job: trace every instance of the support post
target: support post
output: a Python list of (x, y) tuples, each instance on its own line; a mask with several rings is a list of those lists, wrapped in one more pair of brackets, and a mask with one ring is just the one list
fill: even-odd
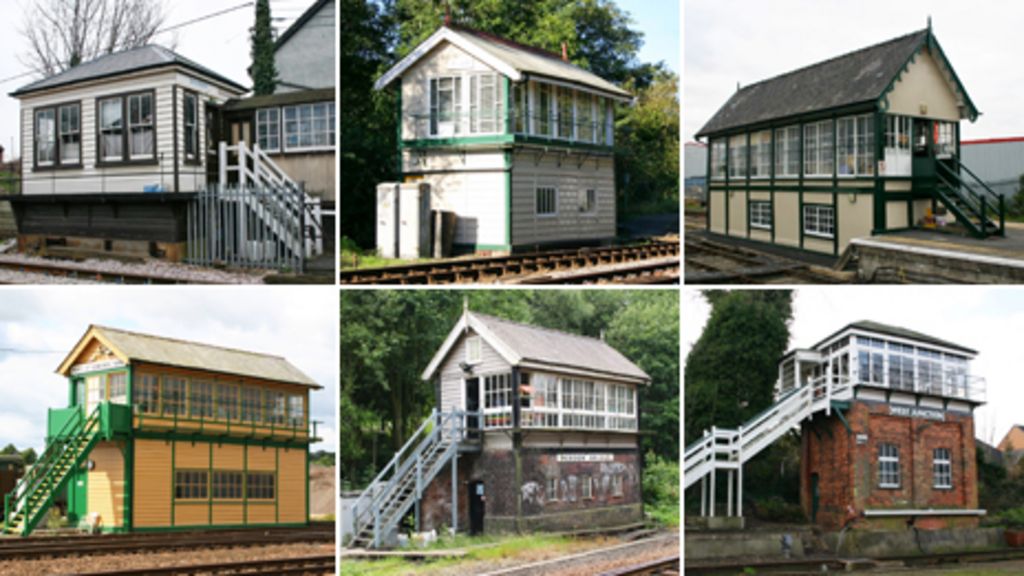
[(422, 483), (422, 458), (417, 456), (416, 463), (416, 488), (415, 513), (415, 526), (417, 531), (421, 531), (421, 508), (422, 492), (423, 488)]
[(707, 498), (708, 494), (707, 485), (708, 476), (706, 474), (701, 480), (701, 511), (700, 513), (701, 517), (705, 517), (707, 514)]
[(218, 151), (219, 163), (218, 167), (219, 183), (222, 191), (226, 188), (227, 182), (228, 163), (227, 145), (227, 141), (220, 141), (218, 144)]
[(709, 517), (715, 517), (716, 475), (716, 469), (713, 462), (712, 467), (710, 474), (710, 498), (709, 502), (710, 512)]
[(734, 477), (735, 471), (729, 470), (727, 478), (727, 517), (733, 516), (733, 487)]
[(458, 532), (458, 482), (457, 471), (458, 451), (456, 450), (452, 458), (451, 471), (452, 506), (452, 527), (453, 535)]
[(743, 513), (742, 509), (743, 503), (743, 470), (742, 457), (738, 466), (737, 489), (737, 517), (742, 517)]

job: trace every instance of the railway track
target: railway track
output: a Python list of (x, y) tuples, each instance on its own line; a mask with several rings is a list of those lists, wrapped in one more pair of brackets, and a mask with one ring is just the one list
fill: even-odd
[(263, 546), (269, 544), (320, 543), (334, 542), (335, 536), (333, 524), (318, 524), (305, 528), (265, 529), (195, 532), (182, 532), (138, 535), (134, 534), (115, 535), (14, 538), (0, 539), (0, 561), (117, 554), (152, 551), (208, 549)]
[[(678, 552), (679, 534), (669, 533), (565, 556), (502, 569), (486, 573), (485, 576), (527, 576), (554, 575), (566, 573), (575, 574), (608, 574), (662, 576), (679, 574), (679, 557)], [(641, 563), (636, 563), (636, 557), (651, 557), (660, 552), (660, 556), (653, 561), (648, 560)], [(633, 563), (623, 566), (623, 561), (633, 559)], [(610, 572), (604, 572), (614, 566)]]
[(875, 568), (883, 573), (891, 571), (895, 568), (935, 566), (957, 564), (975, 564), (1016, 560), (1024, 560), (1024, 550), (1015, 549), (959, 552), (931, 553), (916, 555), (893, 556), (875, 559), (867, 558), (857, 559), (815, 558), (719, 563), (697, 562), (687, 562), (686, 569), (687, 574), (709, 576), (723, 576), (754, 571), (758, 574), (782, 573), (787, 574), (814, 574), (855, 570), (869, 572)]
[(680, 558), (677, 553), (676, 555), (627, 567), (617, 569), (601, 573), (599, 576), (675, 576), (681, 574), (680, 565)]
[(334, 575), (336, 563), (334, 554), (324, 555), (249, 561), (216, 563), (169, 567), (149, 567), (97, 572), (79, 573), (79, 576), (132, 576), (155, 575), (274, 575)]
[(40, 274), (46, 276), (79, 280), (87, 280), (111, 284), (148, 285), (201, 284), (206, 282), (189, 279), (166, 276), (112, 271), (94, 268), (75, 266), (66, 266), (52, 263), (12, 261), (0, 260), (0, 269), (16, 272)]
[(594, 284), (678, 284), (680, 263), (678, 259), (667, 261), (659, 261), (651, 263), (642, 262), (636, 265), (625, 266), (587, 272), (583, 271), (567, 275), (552, 275), (527, 278), (520, 283), (526, 285), (567, 284), (579, 284), (583, 285)]
[(339, 275), (340, 284), (430, 284), (485, 283), (521, 277), (526, 281), (526, 277), (546, 273), (573, 271), (573, 274), (560, 274), (561, 278), (551, 283), (574, 283), (572, 277), (586, 275), (596, 271), (586, 269), (598, 266), (638, 263), (646, 260), (661, 259), (680, 256), (680, 245), (678, 241), (658, 241), (647, 244), (627, 246), (548, 251), (517, 255), (496, 257), (450, 259), (433, 262), (342, 271)]
[(848, 282), (849, 280), (836, 274), (829, 274), (806, 263), (783, 258), (749, 249), (699, 238), (686, 237), (685, 246), (685, 280), (687, 284), (770, 284), (774, 283), (797, 284), (832, 284)]

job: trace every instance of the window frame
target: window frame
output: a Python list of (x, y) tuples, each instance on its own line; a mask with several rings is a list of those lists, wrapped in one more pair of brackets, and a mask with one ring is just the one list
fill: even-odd
[(558, 494), (559, 480), (557, 477), (547, 477), (546, 482), (545, 493), (546, 501), (551, 502), (559, 502)]
[[(502, 112), (504, 95), (502, 76), (493, 72), (477, 72), (469, 75), (469, 134), (480, 135), (504, 134), (505, 123)], [(482, 96), (486, 88), (493, 90), (492, 106), (489, 110), (494, 115), (488, 118), (481, 113), (489, 108), (482, 106)], [(483, 130), (482, 125), (487, 122), (493, 123), (493, 128), (489, 130)], [(484, 87), (484, 78), (493, 83), (488, 87)]]
[[(254, 137), (256, 145), (259, 145), (261, 150), (268, 153), (280, 153), (282, 150), (282, 140), (283, 136), (282, 127), (282, 109), (279, 107), (267, 107), (265, 108), (258, 108), (255, 113), (254, 120), (255, 132)], [(262, 124), (272, 125), (276, 128), (271, 132), (268, 126), (268, 137), (272, 135), (276, 141), (276, 146), (272, 147), (264, 147), (260, 142), (261, 137), (259, 129)], [(267, 119), (261, 119), (261, 114), (266, 113), (268, 116), (272, 111), (277, 118), (272, 122)]]
[[(802, 226), (804, 235), (831, 240), (835, 238), (835, 206), (828, 204), (805, 203), (803, 206), (803, 219)], [(821, 231), (821, 213), (826, 209), (831, 212), (831, 232), (825, 232)], [(809, 228), (809, 222), (812, 220), (808, 218), (808, 209), (817, 212), (813, 220), (815, 223), (814, 228)]]
[[(95, 99), (95, 107), (94, 111), (95, 123), (96, 167), (109, 167), (139, 165), (154, 165), (159, 163), (158, 157), (159, 131), (157, 114), (158, 108), (158, 101), (155, 89), (148, 89), (100, 96)], [(132, 157), (130, 150), (130, 136), (129, 99), (134, 96), (142, 96), (149, 95), (151, 100), (153, 118), (152, 127), (152, 135), (153, 151), (151, 156), (144, 156)], [(121, 111), (121, 125), (120, 129), (121, 145), (121, 155), (120, 159), (105, 158), (102, 152), (101, 103), (108, 101), (120, 101)]]
[[(195, 91), (187, 89), (182, 89), (182, 122), (183, 156), (185, 165), (189, 165), (198, 166), (202, 164), (202, 158), (203, 154), (202, 141), (201, 120), (203, 107), (199, 93)], [(194, 115), (194, 131), (191, 144), (194, 146), (194, 153), (190, 156), (188, 151), (190, 140), (188, 132), (189, 126), (187, 115), (187, 103), (190, 98), (195, 99)]]
[(465, 361), (471, 365), (482, 363), (483, 349), (483, 344), (482, 337), (478, 335), (472, 335), (466, 337), (465, 356)]
[[(876, 172), (875, 145), (875, 138), (879, 137), (875, 133), (874, 118), (872, 114), (856, 114), (835, 118), (834, 142), (835, 146), (833, 157), (835, 164), (834, 170), (837, 178), (849, 179), (874, 177)], [(853, 172), (843, 173), (843, 167), (847, 166), (845, 161), (840, 164), (840, 126), (848, 121), (852, 127), (852, 146)], [(869, 159), (870, 171), (861, 171), (861, 164), (865, 159)], [(862, 120), (868, 128), (865, 136), (861, 134)]]
[(774, 132), (771, 128), (750, 133), (749, 142), (749, 150), (750, 164), (748, 167), (748, 171), (752, 180), (765, 180), (771, 178), (772, 164), (772, 148), (774, 144), (773, 136)]
[[(539, 218), (556, 218), (559, 213), (558, 209), (559, 189), (557, 186), (535, 186), (535, 203), (534, 201), (535, 216)], [(542, 193), (551, 192), (551, 211), (540, 212), (542, 201), (540, 197)], [(549, 203), (542, 202), (545, 206)]]
[[(277, 492), (277, 474), (272, 471), (246, 470), (245, 485), (243, 493), (246, 500), (267, 501), (272, 501), (276, 500)], [(254, 477), (261, 477), (271, 480), (265, 485), (254, 485), (253, 481)], [(268, 489), (270, 496), (264, 495)], [(254, 487), (257, 491), (256, 495), (253, 494)]]
[[(239, 501), (244, 499), (245, 493), (245, 472), (242, 470), (230, 470), (212, 469), (209, 481), (209, 492), (210, 498), (213, 502), (224, 501)], [(229, 478), (237, 476), (237, 485), (233, 482), (224, 482), (225, 477)], [(218, 494), (218, 490), (223, 491), (227, 490), (227, 495), (222, 494)], [(233, 495), (237, 487), (237, 496)]]
[[(173, 498), (176, 501), (208, 501), (210, 498), (210, 479), (209, 470), (205, 469), (175, 468), (174, 473)], [(181, 495), (182, 490), (186, 491), (185, 495)], [(196, 491), (196, 494), (192, 494), (191, 491)], [(184, 483), (182, 475), (184, 475)]]
[[(455, 137), (463, 133), (460, 129), (462, 124), (460, 117), (462, 110), (461, 104), (463, 88), (463, 75), (451, 74), (427, 77), (428, 123), (428, 137), (433, 138), (444, 138)], [(451, 81), (452, 102), (451, 107), (451, 117), (449, 121), (452, 125), (452, 134), (442, 133), (441, 127), (442, 123), (440, 106), (438, 102), (442, 91), (440, 82), (447, 79)]]
[[(952, 451), (950, 448), (940, 447), (933, 449), (932, 460), (933, 484), (933, 488), (939, 490), (953, 490), (953, 482)], [(940, 452), (944, 452), (943, 458), (940, 458)]]
[(579, 202), (579, 211), (581, 214), (593, 216), (597, 214), (598, 209), (597, 200), (597, 190), (594, 188), (587, 188), (585, 189), (580, 189)]
[[(800, 178), (803, 161), (800, 147), (801, 129), (799, 123), (774, 129), (774, 135), (775, 159), (774, 178)], [(795, 171), (790, 171), (790, 160), (795, 160)]]
[[(336, 103), (332, 101), (318, 101), (284, 106), (280, 106), (281, 153), (291, 154), (331, 151), (336, 150)], [(298, 145), (293, 147), (288, 145), (288, 113), (289, 109), (295, 109), (297, 115), (294, 121), (300, 128), (302, 123), (301, 110), (308, 107), (311, 111), (309, 121), (311, 127), (309, 136), (315, 140), (317, 133), (312, 127), (319, 118), (314, 115), (317, 106), (324, 106), (324, 119), (326, 130), (325, 136), (326, 144), (312, 144), (308, 146)], [(296, 135), (300, 140), (303, 134), (300, 129)]]
[[(773, 217), (772, 202), (768, 200), (751, 200), (748, 207), (750, 227), (763, 230), (771, 230), (773, 225)], [(760, 218), (764, 216), (763, 210), (767, 208), (768, 219), (766, 223)], [(759, 208), (761, 210), (755, 210), (755, 207)]]
[[(803, 136), (801, 171), (805, 178), (831, 178), (836, 170), (837, 162), (837, 127), (831, 119), (816, 121), (802, 124)], [(808, 170), (809, 159), (808, 155), (812, 149), (808, 147), (808, 129), (813, 129), (814, 133), (813, 164), (815, 169), (813, 172)], [(829, 146), (825, 147), (821, 145), (822, 140), (823, 126), (827, 126), (830, 133)], [(822, 169), (824, 160), (822, 153), (825, 149), (830, 151), (830, 164), (827, 170)]]
[[(32, 122), (33, 171), (43, 171), (65, 169), (81, 169), (83, 165), (83, 149), (82, 100), (69, 101), (38, 107), (31, 110)], [(77, 130), (67, 134), (77, 134), (79, 147), (77, 161), (71, 162), (65, 162), (62, 158), (63, 148), (61, 140), (64, 134), (61, 119), (62, 110), (72, 108), (77, 109)], [(38, 150), (38, 115), (42, 112), (50, 112), (53, 116), (53, 160), (47, 163), (40, 164)]]
[[(748, 160), (749, 154), (749, 149), (747, 133), (727, 137), (727, 167), (729, 180), (738, 179), (747, 179), (750, 173)], [(740, 143), (734, 145), (734, 141)]]
[(728, 175), (727, 169), (728, 167), (728, 137), (719, 137), (710, 140), (710, 158), (711, 180), (716, 181), (725, 181)]
[[(883, 442), (878, 445), (877, 453), (878, 473), (878, 487), (881, 489), (900, 489), (902, 485), (902, 479), (899, 447), (896, 443)], [(895, 482), (889, 481), (893, 478), (895, 478)], [(895, 465), (895, 470), (890, 468)], [(891, 447), (891, 451), (885, 450)]]

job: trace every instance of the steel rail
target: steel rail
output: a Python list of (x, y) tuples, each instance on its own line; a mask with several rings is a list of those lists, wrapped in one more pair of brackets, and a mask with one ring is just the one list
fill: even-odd
[(166, 567), (147, 567), (84, 573), (76, 573), (80, 576), (133, 576), (156, 575), (230, 575), (234, 574), (257, 575), (284, 575), (335, 574), (336, 560), (334, 554), (324, 555), (244, 561), (213, 563)]
[(665, 574), (679, 574), (680, 566), (680, 557), (677, 553), (676, 555), (671, 556), (639, 564), (615, 569), (603, 572), (597, 576), (651, 576)]
[(676, 260), (669, 262), (642, 263), (638, 265), (603, 270), (591, 271), (584, 269), (579, 274), (573, 274), (528, 278), (519, 283), (526, 285), (567, 284), (598, 284), (611, 283), (634, 284), (679, 284), (680, 261)]
[(74, 279), (99, 281), (104, 283), (123, 284), (157, 284), (162, 285), (185, 284), (212, 284), (212, 282), (169, 276), (138, 273), (109, 271), (97, 268), (78, 267), (39, 262), (17, 262), (0, 260), (0, 269), (8, 270), (16, 272), (41, 274), (47, 276)]

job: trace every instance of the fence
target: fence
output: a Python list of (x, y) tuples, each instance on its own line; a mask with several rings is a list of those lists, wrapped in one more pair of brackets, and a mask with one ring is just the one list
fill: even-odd
[(301, 273), (305, 265), (304, 195), (301, 191), (283, 188), (234, 185), (223, 186), (212, 184), (198, 193), (188, 206), (187, 235), (188, 247), (186, 261), (197, 265), (212, 266), (222, 265), (259, 268), (288, 269)]

